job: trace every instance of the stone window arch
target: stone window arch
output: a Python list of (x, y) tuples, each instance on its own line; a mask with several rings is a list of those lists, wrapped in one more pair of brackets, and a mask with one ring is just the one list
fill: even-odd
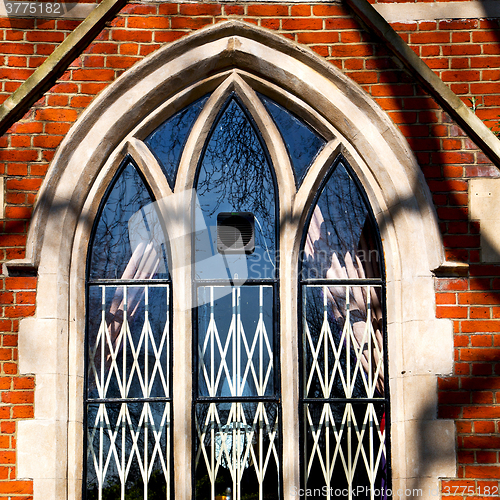
[[(391, 121), (363, 91), (335, 69), (310, 52), (264, 30), (241, 23), (225, 22), (191, 35), (158, 51), (125, 73), (88, 108), (68, 134), (55, 157), (41, 191), (30, 230), (26, 262), (13, 262), (38, 268), (39, 288), (50, 292), (38, 294), (37, 316), (22, 321), (19, 342), (20, 372), (36, 374), (35, 419), (19, 423), (18, 476), (34, 478), (35, 498), (82, 498), (84, 340), (85, 324), (85, 265), (92, 226), (105, 192), (127, 154), (132, 159), (157, 197), (173, 191), (158, 162), (144, 141), (160, 124), (192, 102), (210, 93), (209, 99), (222, 103), (228, 94), (235, 91), (251, 113), (267, 144), (276, 144), (269, 152), (279, 188), (279, 209), (283, 227), (280, 252), (297, 256), (308, 211), (331, 165), (341, 155), (360, 182), (379, 227), (386, 265), (388, 351), (391, 395), (392, 488), (437, 487), (437, 477), (454, 475), (453, 422), (435, 419), (436, 374), (450, 372), (452, 360), (452, 337), (449, 322), (435, 319), (432, 271), (445, 261), (436, 220), (425, 183), (409, 147)], [(252, 112), (265, 105), (254, 96), (257, 91), (289, 110), (328, 140), (301, 181), (298, 191), (287, 151), (281, 140), (273, 140), (279, 132), (267, 113)], [(191, 498), (191, 457), (192, 424), (182, 403), (182, 394), (191, 394), (192, 380), (175, 367), (192, 363), (191, 344), (174, 339), (173, 400), (175, 466), (173, 478), (176, 498)], [(282, 441), (283, 470), (287, 470), (282, 495), (287, 498), (300, 484), (299, 448), (298, 377), (282, 387), (282, 425), (288, 439)], [(297, 259), (282, 259), (280, 274), (290, 277), (280, 290), (281, 365), (298, 367)], [(220, 106), (204, 106), (183, 151), (173, 189), (192, 187), (202, 146)], [(173, 294), (173, 331), (191, 331), (191, 314), (178, 314), (191, 299), (191, 290), (187, 286)], [(415, 444), (423, 428), (433, 442), (430, 462)]]

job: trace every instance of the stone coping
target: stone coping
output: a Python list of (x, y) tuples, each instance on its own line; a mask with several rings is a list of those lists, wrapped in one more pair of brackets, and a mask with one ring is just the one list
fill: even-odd
[[(398, 22), (408, 23), (412, 22), (454, 19), (467, 19), (500, 18), (500, 3), (496, 0), (471, 0), (469, 1), (428, 2), (378, 3), (372, 5), (389, 23)], [(8, 3), (21, 3), (7, 0), (0, 0), (0, 17), (25, 17), (48, 18), (85, 19), (98, 4), (92, 3), (58, 3), (61, 7), (57, 9), (58, 13), (39, 11), (34, 15), (25, 16), (20, 12), (8, 15), (6, 5)], [(343, 3), (339, 0), (229, 0), (221, 2), (195, 2), (188, 0), (168, 0), (168, 2), (137, 1), (137, 3), (149, 4), (154, 3), (266, 3), (310, 4), (325, 3), (334, 4)], [(32, 3), (42, 3), (37, 1)]]

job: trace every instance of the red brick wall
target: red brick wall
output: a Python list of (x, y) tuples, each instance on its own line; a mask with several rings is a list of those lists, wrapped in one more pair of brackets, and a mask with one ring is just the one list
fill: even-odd
[[(439, 381), (440, 417), (456, 419), (458, 480), (443, 483), (443, 494), (456, 498), (485, 495), (485, 485), (499, 485), (500, 405), (496, 395), (500, 385), (500, 266), (479, 264), (479, 224), (468, 220), (468, 179), (479, 176), (498, 177), (500, 173), (462, 131), (418, 85), (375, 37), (366, 31), (344, 6), (323, 4), (164, 4), (131, 4), (126, 6), (55, 84), (0, 141), (0, 173), (6, 176), (6, 216), (2, 224), (0, 256), (3, 260), (23, 257), (27, 229), (35, 197), (55, 151), (69, 129), (92, 99), (128, 68), (161, 46), (204, 26), (230, 18), (247, 21), (275, 31), (292, 40), (308, 46), (362, 86), (397, 124), (416, 154), (434, 198), (448, 258), (470, 264), (470, 276), (455, 278), (436, 278), (436, 316), (453, 320), (455, 335), (455, 363), (453, 375)], [(476, 98), (479, 105), (477, 114), (492, 126), (500, 113), (500, 33), (498, 21), (485, 20), (397, 23), (392, 26), (420, 57), (470, 106), (469, 99)], [(19, 319), (34, 313), (35, 278), (1, 278), (1, 338), (0, 359), (0, 498), (30, 498), (31, 483), (15, 480), (15, 420), (32, 417), (34, 379), (17, 374), (17, 335)], [(0, 101), (14, 91), (77, 25), (80, 21), (17, 19), (0, 18), (0, 65)]]

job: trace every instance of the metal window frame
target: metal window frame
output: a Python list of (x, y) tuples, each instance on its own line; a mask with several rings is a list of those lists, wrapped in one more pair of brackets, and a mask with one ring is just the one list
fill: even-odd
[[(168, 472), (169, 476), (170, 499), (175, 498), (174, 465), (174, 452), (172, 442), (175, 424), (174, 419), (172, 391), (173, 375), (172, 365), (173, 361), (173, 320), (172, 281), (169, 268), (168, 279), (137, 280), (122, 279), (90, 279), (92, 253), (98, 224), (109, 196), (120, 176), (130, 161), (143, 183), (153, 203), (155, 197), (147, 181), (131, 155), (127, 154), (121, 162), (103, 195), (93, 223), (90, 235), (86, 260), (85, 285), (85, 331), (84, 354), (84, 369), (83, 424), (84, 432), (83, 455), (82, 500), (87, 500), (87, 468), (88, 440), (87, 436), (88, 428), (88, 409), (91, 404), (110, 403), (134, 403), (165, 402), (170, 404), (170, 437), (171, 445), (168, 451), (171, 466)], [(169, 397), (155, 398), (115, 398), (93, 399), (88, 398), (89, 336), (90, 311), (88, 306), (89, 302), (90, 287), (99, 285), (124, 286), (137, 285), (141, 286), (156, 285), (165, 285), (168, 290), (170, 299), (168, 304), (169, 332), (168, 345), (166, 346), (170, 369), (167, 374), (170, 393)], [(170, 246), (167, 245), (167, 263), (171, 262)]]
[[(280, 279), (279, 268), (280, 229), (279, 196), (278, 181), (270, 154), (266, 144), (256, 123), (239, 96), (235, 91), (231, 91), (222, 105), (212, 123), (210, 131), (205, 139), (199, 158), (193, 182), (195, 189), (198, 184), (201, 168), (207, 147), (222, 116), (233, 100), (245, 115), (261, 145), (273, 182), (275, 206), (275, 255), (279, 257), (274, 272), (274, 278), (260, 279), (247, 279), (243, 286), (250, 286), (271, 285), (273, 289), (273, 344), (274, 382), (276, 390), (276, 395), (272, 397), (207, 398), (198, 396), (198, 379), (197, 372), (199, 363), (198, 348), (198, 340), (199, 336), (197, 307), (192, 309), (192, 341), (193, 379), (191, 401), (192, 450), (191, 471), (191, 479), (193, 500), (196, 500), (196, 474), (194, 457), (198, 438), (196, 431), (195, 414), (197, 405), (212, 402), (276, 402), (278, 418), (279, 490), (279, 499), (283, 500), (283, 443), (281, 389), (280, 324)], [(192, 275), (192, 304), (196, 303), (198, 288), (202, 286), (221, 285), (223, 280), (211, 279), (197, 279)], [(192, 252), (191, 257), (192, 270), (194, 270), (194, 256)], [(194, 248), (194, 235), (192, 235), (190, 248)]]
[[(380, 257), (380, 267), (381, 277), (373, 279), (343, 279), (339, 280), (323, 279), (302, 279), (303, 260), (299, 258), (298, 267), (298, 334), (299, 394), (298, 403), (300, 440), (299, 444), (300, 454), (300, 487), (305, 490), (307, 486), (304, 470), (304, 460), (305, 435), (304, 409), (307, 402), (327, 403), (331, 404), (338, 403), (344, 404), (346, 403), (357, 404), (377, 402), (385, 405), (385, 440), (387, 475), (387, 484), (392, 486), (391, 447), (391, 440), (390, 436), (391, 422), (389, 379), (388, 368), (387, 309), (386, 298), (387, 292), (384, 254), (382, 248), (380, 230), (374, 216), (366, 193), (357, 176), (343, 155), (339, 154), (335, 159), (322, 180), (310, 206), (308, 214), (303, 227), (300, 247), (301, 251), (299, 255), (303, 254), (307, 233), (314, 210), (325, 187), (340, 164), (342, 164), (352, 179), (368, 210), (368, 214), (373, 226), (375, 240)], [(381, 287), (381, 300), (383, 323), (384, 375), (384, 385), (386, 389), (384, 398), (313, 398), (305, 398), (303, 385), (304, 375), (304, 353), (302, 348), (303, 344), (304, 332), (303, 320), (304, 316), (303, 305), (303, 293), (304, 287), (309, 285), (377, 285)]]

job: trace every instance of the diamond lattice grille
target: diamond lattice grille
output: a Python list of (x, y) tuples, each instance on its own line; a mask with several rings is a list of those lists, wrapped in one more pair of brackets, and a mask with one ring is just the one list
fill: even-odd
[(170, 407), (170, 403), (163, 402), (159, 403), (112, 403), (90, 404), (88, 410), (87, 480), (88, 498), (104, 499), (115, 493), (114, 498), (126, 499), (135, 494), (134, 498), (148, 499), (157, 494), (164, 493), (164, 498), (168, 498), (169, 492)]
[(372, 285), (308, 285), (303, 287), (304, 299), (303, 374), (304, 467), (304, 474), (308, 488), (325, 488), (328, 497), (337, 496), (339, 492), (350, 499), (360, 495), (364, 498), (380, 498), (382, 488), (386, 487), (385, 406), (383, 383), (384, 367), (380, 299), (381, 286)]
[(264, 396), (274, 393), (272, 305), (273, 290), (271, 286), (239, 287), (210, 287), (199, 287), (199, 300), (205, 305), (198, 307), (199, 327), (198, 338), (199, 360), (199, 396), (219, 397)]
[(279, 471), (278, 444), (278, 415), (276, 403), (248, 402), (244, 403), (218, 403), (198, 404), (196, 414), (196, 428), (198, 439), (196, 450), (196, 474), (198, 482), (204, 480), (209, 484), (210, 498), (215, 498), (230, 488), (235, 499), (241, 500), (242, 496), (251, 494), (260, 500), (264, 498), (278, 498), (277, 479)]
[(169, 286), (160, 284), (150, 285), (98, 285), (89, 287), (89, 300), (90, 306), (88, 342), (87, 419), (87, 495), (88, 499), (121, 498), (141, 498), (145, 500), (160, 495), (166, 499), (170, 494), (170, 429), (169, 366)]
[(279, 472), (278, 445), (278, 404), (273, 400), (275, 391), (274, 370), (273, 286), (266, 285), (241, 287), (203, 286), (198, 287), (198, 330), (198, 399), (195, 418), (197, 441), (195, 453), (197, 498), (208, 498), (212, 500), (231, 491), (232, 498), (239, 500), (249, 495), (253, 498), (279, 498), (278, 479)]

